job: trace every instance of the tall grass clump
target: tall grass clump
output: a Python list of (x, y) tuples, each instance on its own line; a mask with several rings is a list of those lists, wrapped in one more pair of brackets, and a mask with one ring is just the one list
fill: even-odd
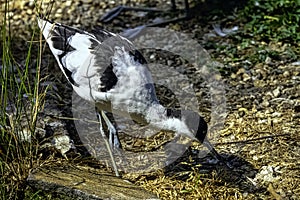
[[(44, 97), (46, 89), (40, 86), (41, 78), (41, 42), (34, 42), (34, 38), (40, 33), (33, 33), (29, 41), (25, 41), (26, 48), (24, 52), (17, 52), (17, 56), (14, 56), (16, 50), (14, 48), (14, 38), (11, 38), (10, 21), (8, 14), (10, 2), (6, 1), (2, 6), (3, 20), (1, 26), (1, 45), (2, 56), (0, 62), (0, 199), (23, 199), (24, 193), (24, 188), (26, 188), (26, 179), (31, 169), (39, 165), (38, 152), (38, 142), (35, 136), (36, 130), (36, 124), (39, 111), (43, 108)], [(18, 60), (20, 55), (25, 55), (23, 63)]]

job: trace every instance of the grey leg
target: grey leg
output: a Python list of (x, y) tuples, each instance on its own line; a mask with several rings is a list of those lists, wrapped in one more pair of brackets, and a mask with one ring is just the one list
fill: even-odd
[(109, 130), (109, 142), (112, 148), (121, 148), (121, 144), (118, 137), (118, 134), (114, 126), (110, 121), (104, 111), (101, 111), (101, 114)]
[[(99, 120), (99, 126), (100, 124), (99, 129), (101, 134), (105, 142), (105, 144), (111, 158), (113, 168), (117, 177), (119, 177), (120, 176), (118, 171), (116, 163), (113, 155), (112, 150), (107, 138), (103, 129), (101, 116), (97, 111), (97, 115)], [(102, 110), (101, 112), (103, 112)]]

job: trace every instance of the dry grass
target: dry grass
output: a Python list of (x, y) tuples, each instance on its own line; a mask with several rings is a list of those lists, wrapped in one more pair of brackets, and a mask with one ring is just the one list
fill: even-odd
[[(163, 199), (247, 199), (297, 199), (300, 195), (298, 187), (300, 182), (299, 171), (299, 156), (300, 158), (299, 138), (296, 127), (292, 128), (289, 123), (279, 124), (271, 126), (267, 124), (258, 124), (259, 118), (256, 111), (248, 111), (250, 112), (241, 118), (234, 113), (229, 115), (222, 137), (223, 142), (218, 144), (216, 147), (226, 154), (235, 167), (231, 171), (223, 166), (215, 166), (206, 170), (205, 163), (194, 164), (198, 162), (190, 155), (185, 155), (189, 157), (177, 162), (164, 171), (160, 171), (147, 175), (143, 175), (136, 180), (136, 183), (153, 192)], [(269, 179), (259, 178), (258, 175), (265, 166), (272, 167), (273, 171)], [(280, 119), (291, 119), (293, 112), (288, 112)], [(238, 138), (236, 139), (230, 138), (230, 135)]]

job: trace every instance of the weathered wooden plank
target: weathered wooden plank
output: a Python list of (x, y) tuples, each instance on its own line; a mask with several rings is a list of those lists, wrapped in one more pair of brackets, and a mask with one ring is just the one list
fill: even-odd
[(68, 167), (41, 168), (32, 171), (27, 179), (28, 183), (35, 188), (44, 190), (53, 193), (60, 194), (66, 196), (71, 198), (69, 199), (88, 199), (92, 200), (107, 199), (124, 199), (129, 200), (152, 199), (158, 199), (157, 196), (127, 181), (109, 174), (102, 172), (96, 172), (90, 168), (82, 167), (72, 167), (68, 166)]

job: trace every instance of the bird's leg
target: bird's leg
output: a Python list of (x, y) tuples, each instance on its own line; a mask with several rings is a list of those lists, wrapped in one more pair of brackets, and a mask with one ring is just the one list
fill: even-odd
[(203, 141), (203, 145), (207, 147), (208, 149), (213, 155), (217, 160), (225, 164), (228, 168), (232, 169), (233, 167), (233, 166), (229, 164), (229, 163), (225, 161), (225, 158), (220, 155), (215, 149), (210, 142), (206, 139)]
[(109, 132), (109, 143), (115, 154), (116, 152), (118, 156), (122, 157), (122, 162), (125, 163), (126, 161), (125, 157), (122, 154), (122, 150), (121, 152), (122, 146), (122, 145), (119, 139), (118, 133), (115, 127), (109, 119), (106, 112), (105, 111), (101, 111), (101, 114), (108, 128)]
[(98, 111), (97, 114), (99, 122), (99, 129), (102, 136), (105, 142), (105, 144), (111, 159), (113, 168), (117, 177), (119, 177), (120, 176), (118, 171), (116, 163), (113, 155), (112, 150), (107, 138), (103, 129), (102, 121), (101, 116)]
[(116, 128), (114, 126), (108, 118), (104, 111), (101, 111), (101, 114), (109, 130), (109, 142), (112, 148), (120, 148), (118, 149), (122, 148), (120, 141), (118, 137), (118, 134)]

